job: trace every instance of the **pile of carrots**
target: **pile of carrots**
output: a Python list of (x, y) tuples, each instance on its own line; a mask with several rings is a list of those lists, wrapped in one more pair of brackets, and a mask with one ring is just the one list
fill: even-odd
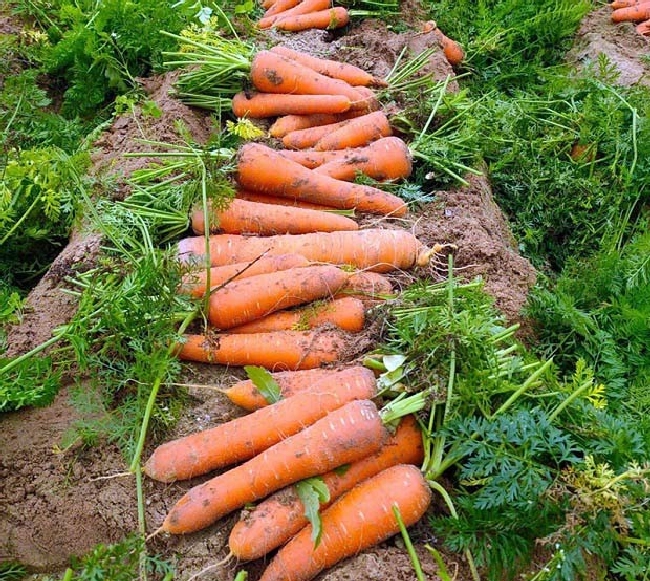
[(618, 23), (628, 21), (638, 23), (635, 30), (640, 34), (646, 36), (650, 36), (650, 1), (646, 0), (616, 0), (609, 5), (613, 10), (611, 18), (614, 23)]
[(343, 27), (350, 22), (350, 12), (344, 7), (333, 7), (331, 0), (264, 0), (261, 6), (267, 10), (257, 24), (260, 29), (274, 28), (285, 31), (296, 32), (311, 29), (325, 29), (330, 30)]
[[(402, 199), (375, 186), (353, 182), (359, 173), (380, 182), (405, 178), (412, 172), (409, 147), (392, 133), (391, 126), (369, 87), (382, 83), (359, 68), (332, 60), (316, 58), (282, 47), (256, 53), (251, 66), (251, 80), (258, 93), (235, 96), (234, 113), (272, 120), (269, 134), (278, 140), (278, 148), (249, 141), (237, 151), (235, 172), (236, 198), (225, 208), (200, 208), (191, 215), (191, 226), (198, 236), (184, 239), (178, 244), (181, 261), (200, 265), (185, 276), (181, 290), (198, 297), (210, 292), (208, 317), (214, 333), (207, 335), (188, 335), (178, 354), (183, 359), (232, 365), (258, 365), (271, 369), (307, 369), (341, 361), (350, 347), (350, 335), (364, 329), (366, 308), (392, 293), (390, 281), (382, 275), (393, 270), (425, 265), (436, 249), (428, 249), (406, 230), (375, 228), (361, 229), (355, 220), (338, 212), (354, 211), (398, 218), (405, 216), (408, 208)], [(315, 99), (329, 105), (315, 112), (299, 108), (304, 99)], [(346, 104), (343, 116), (328, 104), (332, 100)], [(258, 108), (257, 99), (269, 97), (273, 109)], [(205, 232), (209, 231), (210, 268), (207, 264)], [(280, 110), (281, 103), (295, 104)]]
[[(405, 415), (390, 433), (373, 401), (377, 394), (377, 385), (373, 371), (357, 366), (336, 371), (319, 369), (273, 374), (281, 398), (270, 404), (250, 380), (239, 382), (223, 391), (231, 400), (251, 412), (245, 416), (159, 446), (145, 464), (144, 471), (151, 478), (164, 482), (173, 482), (206, 474), (213, 470), (237, 465), (191, 489), (172, 507), (159, 530), (175, 534), (186, 534), (209, 526), (229, 513), (255, 501), (263, 500), (233, 527), (229, 538), (230, 555), (241, 561), (251, 561), (279, 548), (269, 563), (260, 581), (307, 581), (344, 558), (376, 544), (399, 532), (396, 509), (406, 527), (415, 524), (429, 507), (431, 491), (417, 465), (423, 461), (422, 435), (417, 421), (413, 415)], [(308, 518), (306, 503), (300, 491), (301, 480), (317, 477), (327, 493), (315, 502), (320, 514), (320, 528)]]

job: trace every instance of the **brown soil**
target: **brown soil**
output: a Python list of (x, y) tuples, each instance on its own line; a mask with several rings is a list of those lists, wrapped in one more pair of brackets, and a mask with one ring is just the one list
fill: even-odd
[[(70, 403), (68, 391), (64, 389), (50, 407), (5, 414), (0, 418), (3, 437), (0, 444), (0, 561), (18, 560), (34, 572), (60, 573), (73, 555), (82, 555), (100, 543), (114, 543), (137, 527), (135, 484), (132, 476), (119, 476), (128, 467), (116, 447), (104, 445), (91, 449), (72, 448), (62, 454), (57, 447), (79, 416)], [(453, 244), (457, 273), (467, 277), (481, 276), (497, 304), (510, 320), (516, 320), (536, 275), (530, 264), (519, 255), (503, 215), (493, 201), (489, 185), (485, 178), (471, 177), (469, 187), (437, 192), (435, 201), (418, 210), (410, 223), (401, 223), (428, 244)], [(158, 119), (135, 114), (119, 118), (97, 142), (95, 172), (125, 175), (147, 163), (144, 159), (121, 159), (122, 152), (145, 151), (150, 147), (136, 141), (141, 138), (171, 142), (180, 138), (174, 122), (181, 118), (197, 142), (206, 142), (212, 130), (209, 118), (168, 97), (172, 74), (143, 82), (164, 114)], [(30, 296), (31, 308), (10, 335), (11, 353), (22, 353), (45, 339), (74, 313), (75, 302), (63, 292), (66, 275), (91, 266), (98, 253), (98, 236), (77, 234)], [(434, 41), (426, 35), (410, 33), (400, 35), (389, 31), (381, 24), (367, 21), (346, 36), (333, 36), (316, 31), (291, 36), (291, 45), (319, 54), (349, 60), (383, 77), (390, 70), (403, 45), (423, 47)], [(158, 536), (150, 541), (150, 549), (175, 562), (181, 581), (226, 557), (228, 532), (238, 516), (237, 512), (204, 531), (182, 537)], [(409, 581), (416, 578), (398, 537), (344, 562), (318, 577), (318, 581), (368, 580), (379, 581)], [(648, 41), (636, 37), (628, 27), (616, 28), (607, 22), (605, 8), (587, 18), (581, 30), (578, 46), (572, 54), (581, 64), (594, 60), (602, 49), (614, 46), (616, 54), (627, 54), (632, 62)], [(194, 386), (190, 391), (191, 401), (173, 435), (183, 435), (227, 420), (241, 413), (214, 390)], [(166, 485), (145, 479), (146, 516), (148, 531), (157, 529), (172, 504), (196, 481)], [(186, 365), (183, 378), (187, 383), (224, 385), (242, 374), (220, 366)], [(414, 527), (413, 534), (427, 579), (439, 579), (434, 561), (423, 547), (426, 542), (440, 549), (439, 539), (427, 538), (426, 526)], [(450, 574), (459, 581), (471, 579), (466, 565), (459, 557), (443, 554)], [(417, 276), (443, 277), (446, 266), (443, 260), (423, 272), (395, 276), (395, 282), (402, 285)], [(636, 65), (621, 64), (630, 82), (647, 82), (647, 72), (636, 58)], [(201, 580), (232, 581), (236, 569), (222, 567), (205, 573)], [(431, 68), (440, 79), (453, 72), (441, 55), (432, 59)], [(382, 327), (379, 316), (361, 344), (366, 349)], [(258, 579), (264, 562), (256, 562), (249, 567), (251, 581)]]

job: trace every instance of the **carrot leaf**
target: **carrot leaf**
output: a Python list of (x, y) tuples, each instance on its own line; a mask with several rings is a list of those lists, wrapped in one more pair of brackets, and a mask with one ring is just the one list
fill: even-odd
[(312, 535), (311, 537), (315, 547), (319, 544), (322, 532), (322, 525), (319, 511), (321, 503), (329, 502), (330, 498), (330, 493), (328, 487), (320, 477), (314, 477), (300, 481), (295, 485), (298, 496), (305, 507), (305, 514), (312, 526)]
[(248, 365), (243, 368), (255, 386), (267, 401), (272, 404), (280, 400), (281, 398), (280, 388), (278, 384), (269, 372), (264, 368)]

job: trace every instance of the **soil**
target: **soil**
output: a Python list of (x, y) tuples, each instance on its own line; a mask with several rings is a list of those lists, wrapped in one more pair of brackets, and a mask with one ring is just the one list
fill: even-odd
[[(36, 578), (45, 573), (59, 576), (73, 555), (82, 555), (100, 543), (115, 543), (137, 527), (135, 482), (133, 476), (123, 476), (128, 466), (116, 447), (103, 445), (90, 449), (72, 448), (62, 452), (57, 448), (79, 416), (64, 387), (51, 406), (1, 415), (0, 468), (0, 561), (17, 561), (27, 566)], [(410, 221), (386, 226), (410, 228), (425, 244), (451, 244), (457, 274), (469, 278), (480, 276), (508, 321), (520, 321), (520, 310), (535, 279), (535, 270), (520, 256), (504, 216), (492, 199), (489, 182), (483, 177), (472, 176), (467, 187), (436, 192), (434, 201), (417, 210)], [(147, 91), (163, 113), (160, 118), (146, 117), (139, 112), (116, 119), (96, 143), (95, 173), (124, 176), (146, 164), (146, 158), (122, 158), (123, 152), (148, 151), (141, 138), (170, 142), (181, 139), (176, 122), (181, 119), (196, 142), (205, 143), (213, 130), (209, 116), (178, 103), (169, 95), (173, 74), (142, 81)], [(99, 253), (99, 236), (78, 231), (29, 297), (29, 308), (20, 325), (10, 331), (11, 354), (23, 353), (49, 337), (55, 328), (69, 320), (75, 309), (74, 299), (64, 292), (66, 275), (91, 267)], [(353, 62), (382, 77), (391, 69), (404, 45), (419, 50), (434, 43), (429, 34), (395, 33), (382, 24), (368, 20), (345, 35), (311, 31), (291, 36), (291, 45), (316, 54)], [(648, 84), (648, 72), (637, 56), (648, 49), (648, 40), (637, 36), (631, 26), (611, 26), (606, 7), (586, 17), (570, 57), (580, 66), (588, 65), (603, 51), (621, 71), (621, 82)], [(238, 515), (234, 514), (204, 531), (182, 537), (157, 536), (150, 540), (150, 550), (174, 561), (181, 581), (217, 563), (227, 555), (227, 536)], [(379, 581), (410, 581), (416, 578), (398, 537), (359, 555), (318, 576), (318, 581), (368, 580)], [(172, 436), (182, 436), (233, 418), (242, 412), (211, 388), (191, 387), (190, 402)], [(201, 481), (165, 485), (148, 480), (144, 482), (147, 527), (151, 532), (159, 526), (169, 508), (189, 487)], [(430, 538), (423, 524), (411, 531), (428, 580), (439, 580), (438, 569), (424, 543), (440, 549), (450, 575), (459, 581), (472, 579), (462, 558), (441, 551), (441, 539)], [(183, 382), (224, 386), (242, 373), (211, 365), (185, 365)], [(394, 276), (394, 282), (399, 286), (421, 276), (443, 278), (447, 264), (442, 256), (427, 269)], [(209, 581), (232, 581), (236, 569), (225, 567), (208, 570), (200, 578)], [(440, 80), (453, 72), (439, 52), (431, 59), (430, 68)], [(356, 348), (367, 349), (381, 331), (381, 316), (377, 317)], [(258, 579), (265, 563), (259, 561), (248, 566), (251, 581)], [(416, 30), (418, 16), (415, 4), (408, 13)], [(430, 512), (444, 510), (437, 503)], [(6, 23), (0, 22), (0, 31), (6, 30)], [(151, 454), (152, 442), (144, 455)]]

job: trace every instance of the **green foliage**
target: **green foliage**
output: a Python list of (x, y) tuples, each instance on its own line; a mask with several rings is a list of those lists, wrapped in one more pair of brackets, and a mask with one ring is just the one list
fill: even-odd
[(525, 2), (514, 0), (443, 0), (430, 5), (430, 11), (443, 32), (463, 45), (467, 54), (464, 66), (473, 72), (473, 83), (481, 86), (483, 90), (494, 88), (507, 92), (525, 87), (530, 88), (538, 83), (540, 71), (558, 64), (570, 46), (580, 20), (591, 8), (590, 0), (532, 0)]
[(8, 372), (3, 369), (12, 360), (5, 358), (0, 358), (0, 413), (17, 410), (27, 406), (46, 406), (52, 402), (60, 387), (61, 372), (54, 369), (51, 357), (34, 357), (23, 361)]
[(83, 172), (89, 161), (88, 154), (82, 153), (70, 157), (54, 146), (25, 150), (10, 155), (1, 169), (3, 178), (0, 184), (0, 265), (5, 283), (17, 286), (27, 286), (29, 279), (47, 267), (67, 238), (76, 213), (77, 202), (76, 191), (76, 176)]
[(6, 562), (0, 564), (0, 581), (18, 581), (23, 578), (27, 575), (27, 571), (25, 567), (17, 563)]

